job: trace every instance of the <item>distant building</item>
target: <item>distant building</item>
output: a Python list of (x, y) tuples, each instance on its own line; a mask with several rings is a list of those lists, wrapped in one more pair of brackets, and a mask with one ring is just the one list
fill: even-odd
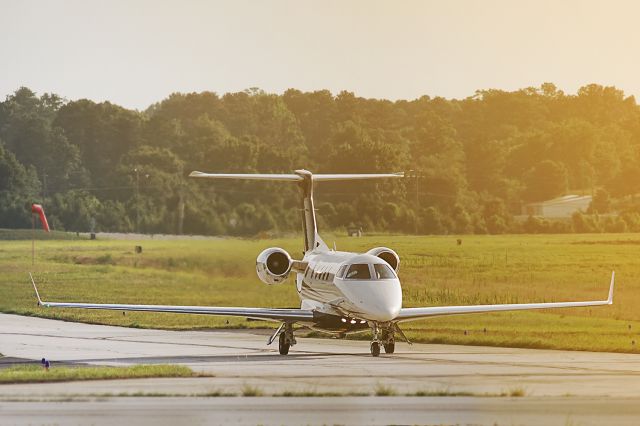
[(584, 196), (578, 195), (568, 195), (545, 201), (527, 204), (523, 206), (522, 213), (525, 216), (534, 216), (550, 218), (570, 218), (574, 213), (579, 211), (586, 212), (592, 201), (592, 196), (588, 195)]

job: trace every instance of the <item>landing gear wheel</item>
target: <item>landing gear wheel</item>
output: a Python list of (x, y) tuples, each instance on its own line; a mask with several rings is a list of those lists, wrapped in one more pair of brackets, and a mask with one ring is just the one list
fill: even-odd
[(395, 350), (395, 342), (391, 342), (383, 345), (384, 347), (385, 353), (389, 354), (393, 354)]
[(291, 345), (290, 344), (286, 339), (285, 333), (281, 333), (279, 337), (279, 353), (282, 355), (286, 355), (290, 352), (289, 351)]
[(376, 341), (375, 341), (371, 343), (371, 355), (374, 357), (378, 357), (380, 354), (380, 343)]

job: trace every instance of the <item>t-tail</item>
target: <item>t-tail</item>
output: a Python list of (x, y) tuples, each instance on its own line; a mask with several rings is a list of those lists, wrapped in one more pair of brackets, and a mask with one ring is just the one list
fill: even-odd
[(304, 239), (304, 249), (305, 253), (315, 249), (323, 249), (328, 250), (328, 247), (318, 234), (313, 197), (313, 182), (389, 178), (393, 178), (404, 177), (404, 173), (376, 174), (313, 174), (306, 169), (297, 170), (292, 174), (229, 174), (207, 173), (196, 171), (191, 172), (189, 176), (194, 178), (227, 179), (261, 180), (266, 181), (288, 181), (297, 183), (301, 192), (302, 210), (301, 208)]

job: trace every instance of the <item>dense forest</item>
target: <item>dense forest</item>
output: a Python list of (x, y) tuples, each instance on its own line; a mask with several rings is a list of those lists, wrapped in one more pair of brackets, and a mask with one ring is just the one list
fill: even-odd
[[(20, 88), (0, 103), (0, 228), (30, 228), (29, 203), (43, 203), (54, 229), (86, 232), (95, 224), (95, 231), (246, 235), (297, 230), (300, 226), (296, 187), (286, 183), (207, 181), (187, 179), (189, 171), (289, 173), (302, 167), (317, 173), (360, 173), (410, 171), (407, 178), (385, 182), (328, 183), (317, 186), (316, 204), (321, 228), (337, 229), (357, 224), (366, 230), (424, 234), (467, 233), (640, 231), (640, 126), (640, 110), (634, 98), (613, 87), (587, 85), (571, 96), (548, 84), (516, 91), (484, 90), (462, 100), (424, 97), (409, 101), (366, 100), (346, 91), (334, 96), (330, 91), (303, 92), (291, 89), (279, 96), (256, 89), (221, 96), (211, 92), (172, 95), (142, 112), (88, 100), (68, 101), (54, 93), (39, 96), (27, 88)], [(590, 210), (567, 221), (549, 221), (537, 218), (514, 221), (523, 204), (569, 193), (594, 194)]]

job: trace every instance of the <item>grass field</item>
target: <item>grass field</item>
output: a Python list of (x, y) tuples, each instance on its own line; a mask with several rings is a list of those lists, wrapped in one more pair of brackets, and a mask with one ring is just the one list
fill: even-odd
[[(640, 352), (640, 234), (591, 234), (587, 235), (542, 235), (462, 236), (462, 245), (455, 244), (458, 237), (371, 236), (360, 238), (335, 237), (338, 249), (360, 251), (381, 245), (394, 248), (401, 257), (400, 275), (403, 285), (404, 307), (439, 305), (532, 302), (541, 301), (599, 300), (606, 298), (611, 270), (615, 269), (617, 277), (614, 306), (548, 311), (483, 314), (443, 317), (405, 324), (403, 328), (411, 339), (421, 342), (627, 352)], [(140, 327), (183, 329), (229, 327), (266, 327), (272, 324), (235, 318), (172, 314), (130, 313), (81, 310), (57, 310), (38, 307), (26, 272), (33, 271), (43, 300), (60, 301), (236, 306), (299, 307), (293, 280), (278, 286), (265, 286), (256, 277), (254, 268), (255, 258), (262, 249), (271, 246), (281, 246), (295, 256), (301, 252), (301, 238), (262, 240), (221, 239), (200, 241), (44, 240), (36, 242), (36, 263), (31, 266), (31, 241), (8, 238), (0, 243), (0, 311), (85, 322)], [(134, 245), (143, 245), (143, 253), (135, 254)], [(330, 246), (335, 238), (326, 236)]]
[(146, 378), (189, 377), (197, 377), (189, 367), (173, 365), (141, 365), (122, 367), (109, 367), (101, 366), (97, 367), (81, 366), (75, 367), (55, 366), (49, 370), (45, 370), (39, 365), (21, 365), (0, 369), (0, 384), (55, 382), (89, 380), (100, 380)]

